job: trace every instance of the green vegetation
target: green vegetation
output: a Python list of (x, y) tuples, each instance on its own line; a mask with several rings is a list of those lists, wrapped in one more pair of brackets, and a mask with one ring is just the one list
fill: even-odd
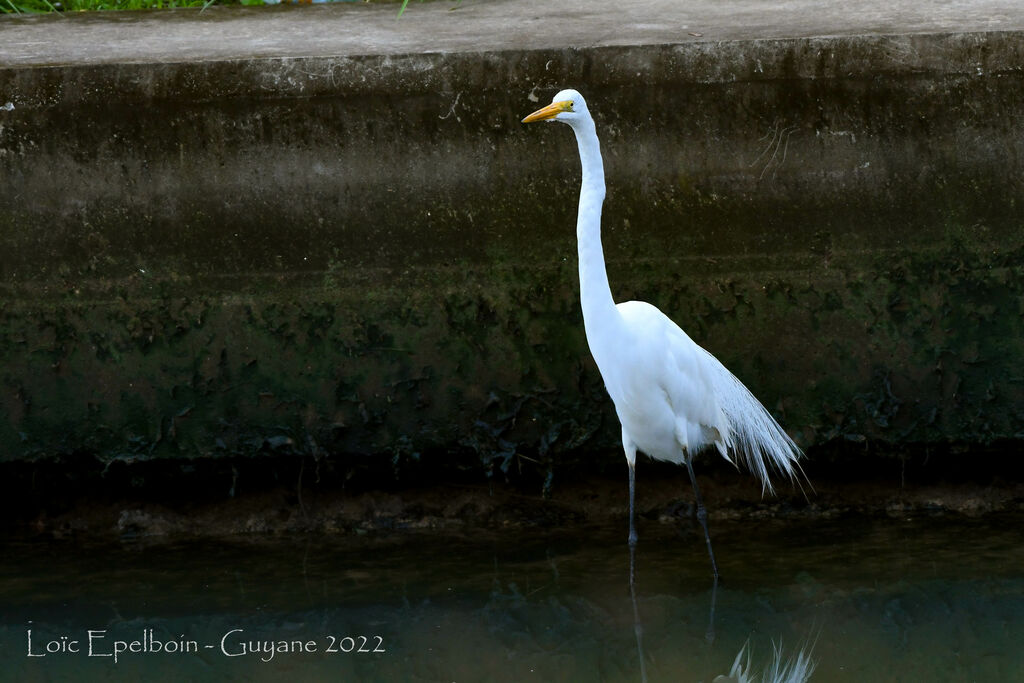
[(0, 12), (19, 14), (34, 13), (67, 12), (106, 10), (164, 9), (187, 7), (203, 7), (213, 5), (264, 5), (263, 0), (0, 0)]
[[(263, 0), (0, 0), (0, 13), (19, 14), (112, 10), (167, 9), (190, 7), (208, 7), (214, 5), (234, 5), (257, 6), (284, 3), (310, 4), (315, 0), (280, 0), (268, 3)], [(331, 2), (398, 2), (399, 0), (325, 0)], [(401, 4), (397, 16), (402, 16), (410, 0), (401, 0)]]

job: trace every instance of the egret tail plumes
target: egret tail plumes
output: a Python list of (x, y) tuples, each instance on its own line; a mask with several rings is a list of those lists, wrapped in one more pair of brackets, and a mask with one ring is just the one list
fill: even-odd
[(720, 453), (734, 465), (745, 468), (761, 481), (763, 492), (774, 493), (770, 475), (775, 472), (793, 481), (797, 481), (797, 474), (800, 469), (798, 458), (802, 455), (801, 451), (752, 393), (726, 368), (713, 355), (699, 347), (705, 358), (707, 365), (714, 378), (718, 403), (727, 420), (729, 432), (723, 447), (719, 446)]
[(692, 464), (693, 456), (713, 444), (733, 465), (743, 465), (760, 479), (764, 491), (772, 491), (771, 476), (775, 471), (793, 479), (801, 452), (754, 396), (718, 360), (691, 340), (676, 324), (651, 304), (633, 301), (615, 304), (609, 287), (601, 239), (601, 214), (605, 193), (604, 170), (595, 124), (583, 97), (573, 89), (557, 93), (551, 104), (526, 117), (523, 122), (556, 121), (569, 125), (576, 135), (582, 171), (577, 227), (581, 305), (588, 344), (621, 422), (623, 447), (629, 469), (629, 544), (637, 543), (634, 524), (635, 455), (639, 451), (657, 459), (686, 465), (693, 486), (697, 518), (703, 527), (714, 576), (719, 575), (710, 540), (706, 513)]

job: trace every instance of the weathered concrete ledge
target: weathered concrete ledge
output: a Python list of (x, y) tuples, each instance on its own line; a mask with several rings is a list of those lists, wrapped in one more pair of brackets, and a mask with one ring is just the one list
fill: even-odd
[[(543, 0), (438, 0), (426, 3), (412, 2), (404, 19), (396, 22), (394, 7), (212, 8), (204, 11), (142, 12), (61, 17), (5, 17), (0, 53), (5, 66), (36, 66), (214, 61), (312, 57), (350, 57), (514, 52), (632, 46), (711, 44), (720, 41), (1015, 31), (1024, 29), (1024, 12), (1015, 0), (919, 0), (909, 3), (894, 3), (889, 0), (859, 0), (854, 4), (829, 0), (566, 0), (555, 4)], [(548, 76), (579, 76), (568, 71)]]
[(579, 87), (593, 103), (608, 167), (605, 243), (615, 295), (655, 302), (738, 374), (806, 448), (852, 441), (885, 445), (1015, 442), (1024, 434), (1024, 236), (1024, 9), (1018, 2), (896, 3), (602, 1), (572, 2), (418, 3), (397, 23), (391, 6), (357, 6), (0, 19), (0, 361), (0, 461), (46, 458), (123, 460), (293, 454), (342, 461), (353, 454), (388, 455), (396, 466), (428, 450), (456, 450), (490, 473), (522, 466), (544, 472), (593, 452), (617, 461), (615, 419), (586, 349), (576, 295), (574, 217), (579, 162), (568, 130), (520, 127), (518, 119), (562, 86)]

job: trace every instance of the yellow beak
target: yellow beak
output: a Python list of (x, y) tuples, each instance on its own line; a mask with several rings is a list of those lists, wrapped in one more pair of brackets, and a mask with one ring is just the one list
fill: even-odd
[(570, 99), (565, 101), (554, 102), (547, 106), (530, 114), (521, 121), (527, 123), (552, 119), (558, 114), (567, 111), (571, 111), (572, 103)]

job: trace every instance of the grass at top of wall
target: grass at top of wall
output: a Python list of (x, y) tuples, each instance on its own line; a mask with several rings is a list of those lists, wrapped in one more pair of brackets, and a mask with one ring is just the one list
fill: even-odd
[[(17, 14), (114, 10), (167, 9), (191, 7), (206, 7), (214, 5), (230, 5), (261, 6), (268, 4), (290, 3), (295, 4), (312, 4), (318, 0), (279, 0), (269, 3), (264, 0), (0, 0), (0, 13)], [(398, 10), (398, 16), (403, 15), (410, 0), (319, 0), (319, 2), (365, 2), (402, 4)]]
[[(201, 7), (207, 4), (206, 0), (0, 0), (0, 12), (15, 14), (24, 14), (105, 10), (158, 9), (188, 7)], [(234, 0), (227, 2), (223, 0), (216, 0), (212, 4), (263, 4), (263, 0)]]

